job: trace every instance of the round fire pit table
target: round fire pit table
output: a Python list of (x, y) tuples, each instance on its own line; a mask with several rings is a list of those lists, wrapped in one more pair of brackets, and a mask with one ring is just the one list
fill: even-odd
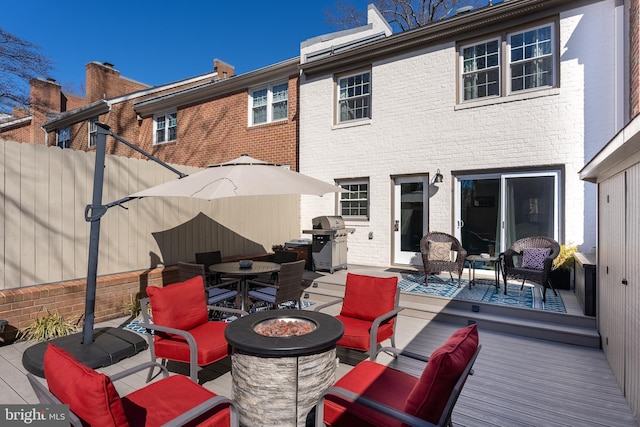
[[(232, 382), (234, 399), (237, 403), (241, 426), (305, 426), (306, 417), (322, 393), (335, 383), (336, 355), (336, 344), (345, 332), (342, 323), (334, 317), (324, 313), (310, 311), (281, 309), (261, 311), (238, 319), (230, 323), (225, 330), (225, 336), (232, 348)], [(287, 336), (268, 336), (260, 333), (277, 334), (281, 328)]]

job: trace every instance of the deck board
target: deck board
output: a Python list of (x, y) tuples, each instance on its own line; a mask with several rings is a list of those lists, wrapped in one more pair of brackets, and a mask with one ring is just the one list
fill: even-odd
[[(454, 426), (634, 426), (638, 425), (614, 378), (602, 350), (523, 337), (480, 329), (479, 336), (483, 347), (474, 366), (475, 374), (468, 379), (453, 414)], [(461, 326), (404, 316), (400, 316), (397, 327), (397, 346), (423, 354), (429, 355)], [(20, 342), (0, 347), (0, 403), (37, 403), (36, 398), (27, 382), (21, 362), (21, 353), (30, 343)], [(206, 368), (201, 374), (205, 387), (219, 394), (232, 396), (230, 362), (228, 358)], [(422, 369), (422, 364), (410, 362), (404, 358), (394, 359), (384, 354), (379, 360), (418, 376)], [(338, 378), (350, 370), (351, 366), (364, 358), (361, 354), (339, 350), (340, 363), (337, 370)], [(146, 371), (115, 384), (122, 395), (145, 385)], [(106, 373), (115, 372), (148, 360), (148, 350), (111, 366), (101, 369)], [(187, 373), (186, 365), (170, 364), (171, 370), (177, 373)], [(116, 326), (124, 322), (119, 320), (105, 326)]]
[[(470, 377), (454, 410), (453, 420), (455, 425), (540, 426), (599, 426), (630, 426), (637, 425), (601, 350), (551, 342), (480, 330), (479, 335), (483, 347), (474, 366), (475, 374)], [(431, 352), (460, 326), (431, 322), (405, 347), (410, 351)], [(401, 360), (393, 364), (402, 370), (405, 361)], [(415, 374), (416, 366), (405, 369)], [(414, 319), (413, 328), (418, 323)]]

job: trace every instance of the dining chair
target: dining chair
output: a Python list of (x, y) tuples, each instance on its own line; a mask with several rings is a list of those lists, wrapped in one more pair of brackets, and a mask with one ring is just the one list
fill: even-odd
[(322, 394), (315, 409), (315, 425), (337, 427), (366, 426), (386, 427), (415, 426), (451, 426), (452, 412), (468, 376), (472, 374), (472, 369), (481, 348), (478, 337), (477, 325), (473, 324), (455, 331), (448, 340), (428, 357), (390, 347), (383, 347), (380, 352), (392, 353), (398, 356), (404, 356), (426, 363), (422, 373), (419, 378), (389, 366), (375, 362), (375, 359), (362, 361)]
[(248, 281), (248, 286), (257, 286), (257, 288), (248, 292), (249, 297), (255, 299), (269, 303), (272, 308), (278, 308), (281, 304), (293, 301), (296, 308), (302, 308), (301, 298), (302, 294), (302, 282), (306, 260), (293, 261), (295, 262), (282, 263), (278, 274), (274, 282), (267, 280), (254, 279)]
[[(230, 281), (225, 281), (212, 285), (207, 279), (206, 272), (204, 264), (196, 263), (178, 262), (179, 280), (184, 281), (197, 277), (202, 277), (203, 281), (203, 290), (207, 296), (207, 301), (205, 302), (209, 305), (216, 305), (225, 301), (231, 300), (236, 298), (238, 294), (237, 287), (241, 281), (233, 279)], [(236, 289), (230, 289), (225, 286), (236, 285)]]
[[(41, 383), (32, 373), (27, 373), (27, 377), (40, 403), (47, 405), (69, 405), (69, 424), (78, 427), (87, 426), (161, 426), (205, 425), (214, 427), (239, 426), (239, 421), (234, 401), (218, 395), (180, 375), (170, 376), (165, 366), (154, 362), (148, 362), (108, 376), (98, 372), (80, 363), (68, 351), (49, 343), (44, 353), (43, 364), (46, 384)], [(133, 376), (151, 367), (157, 367), (161, 369), (162, 378), (124, 396), (120, 396), (113, 383)]]
[(210, 272), (209, 267), (212, 265), (221, 263), (222, 261), (221, 251), (210, 251), (206, 252), (199, 252), (195, 254), (196, 263), (204, 265), (205, 272), (205, 276), (208, 286), (220, 285), (229, 287), (234, 286), (238, 286), (239, 279), (237, 278), (224, 277), (220, 274)]
[[(216, 362), (228, 355), (228, 344), (223, 334), (228, 322), (209, 321), (209, 310), (214, 310), (232, 313), (240, 317), (249, 313), (232, 308), (207, 305), (203, 288), (203, 277), (199, 275), (188, 280), (163, 287), (147, 286), (146, 291), (148, 297), (140, 299), (143, 319), (138, 325), (154, 332), (147, 335), (151, 360), (155, 362), (160, 357), (164, 366), (170, 360), (189, 363), (190, 378), (197, 383), (200, 367)], [(153, 372), (151, 368), (147, 381), (151, 379)]]
[(390, 339), (392, 347), (395, 347), (395, 331), (397, 314), (404, 308), (399, 307), (400, 290), (397, 277), (378, 277), (347, 273), (344, 298), (334, 300), (315, 307), (313, 311), (320, 311), (325, 308), (342, 302), (341, 312), (336, 317), (343, 323), (344, 331), (343, 337), (337, 342), (338, 346), (357, 350), (368, 353), (369, 358), (373, 359), (378, 349), (383, 341)]

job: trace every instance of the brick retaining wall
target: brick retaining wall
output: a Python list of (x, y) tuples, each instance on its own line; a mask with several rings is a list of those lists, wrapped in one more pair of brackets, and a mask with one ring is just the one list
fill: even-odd
[[(8, 321), (9, 325), (5, 331), (6, 335), (15, 335), (16, 329), (22, 329), (31, 324), (33, 320), (47, 311), (53, 312), (58, 311), (65, 319), (73, 322), (78, 321), (79, 328), (81, 328), (85, 304), (86, 279), (77, 280), (4, 290), (0, 291), (0, 318)], [(97, 282), (95, 317), (95, 323), (103, 322), (129, 314), (125, 308), (132, 298), (137, 299), (145, 295), (146, 286), (164, 286), (178, 281), (178, 272), (176, 266), (123, 273), (108, 276), (98, 277)]]

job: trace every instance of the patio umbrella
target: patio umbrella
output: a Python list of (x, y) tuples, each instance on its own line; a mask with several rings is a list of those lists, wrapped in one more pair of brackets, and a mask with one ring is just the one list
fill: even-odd
[(316, 179), (277, 165), (253, 158), (247, 155), (243, 155), (233, 160), (209, 167), (203, 170), (179, 179), (163, 183), (130, 195), (130, 199), (154, 196), (169, 196), (202, 198), (208, 200), (241, 196), (278, 195), (287, 195), (304, 194), (321, 196), (327, 193), (344, 192), (348, 191), (338, 186)]

